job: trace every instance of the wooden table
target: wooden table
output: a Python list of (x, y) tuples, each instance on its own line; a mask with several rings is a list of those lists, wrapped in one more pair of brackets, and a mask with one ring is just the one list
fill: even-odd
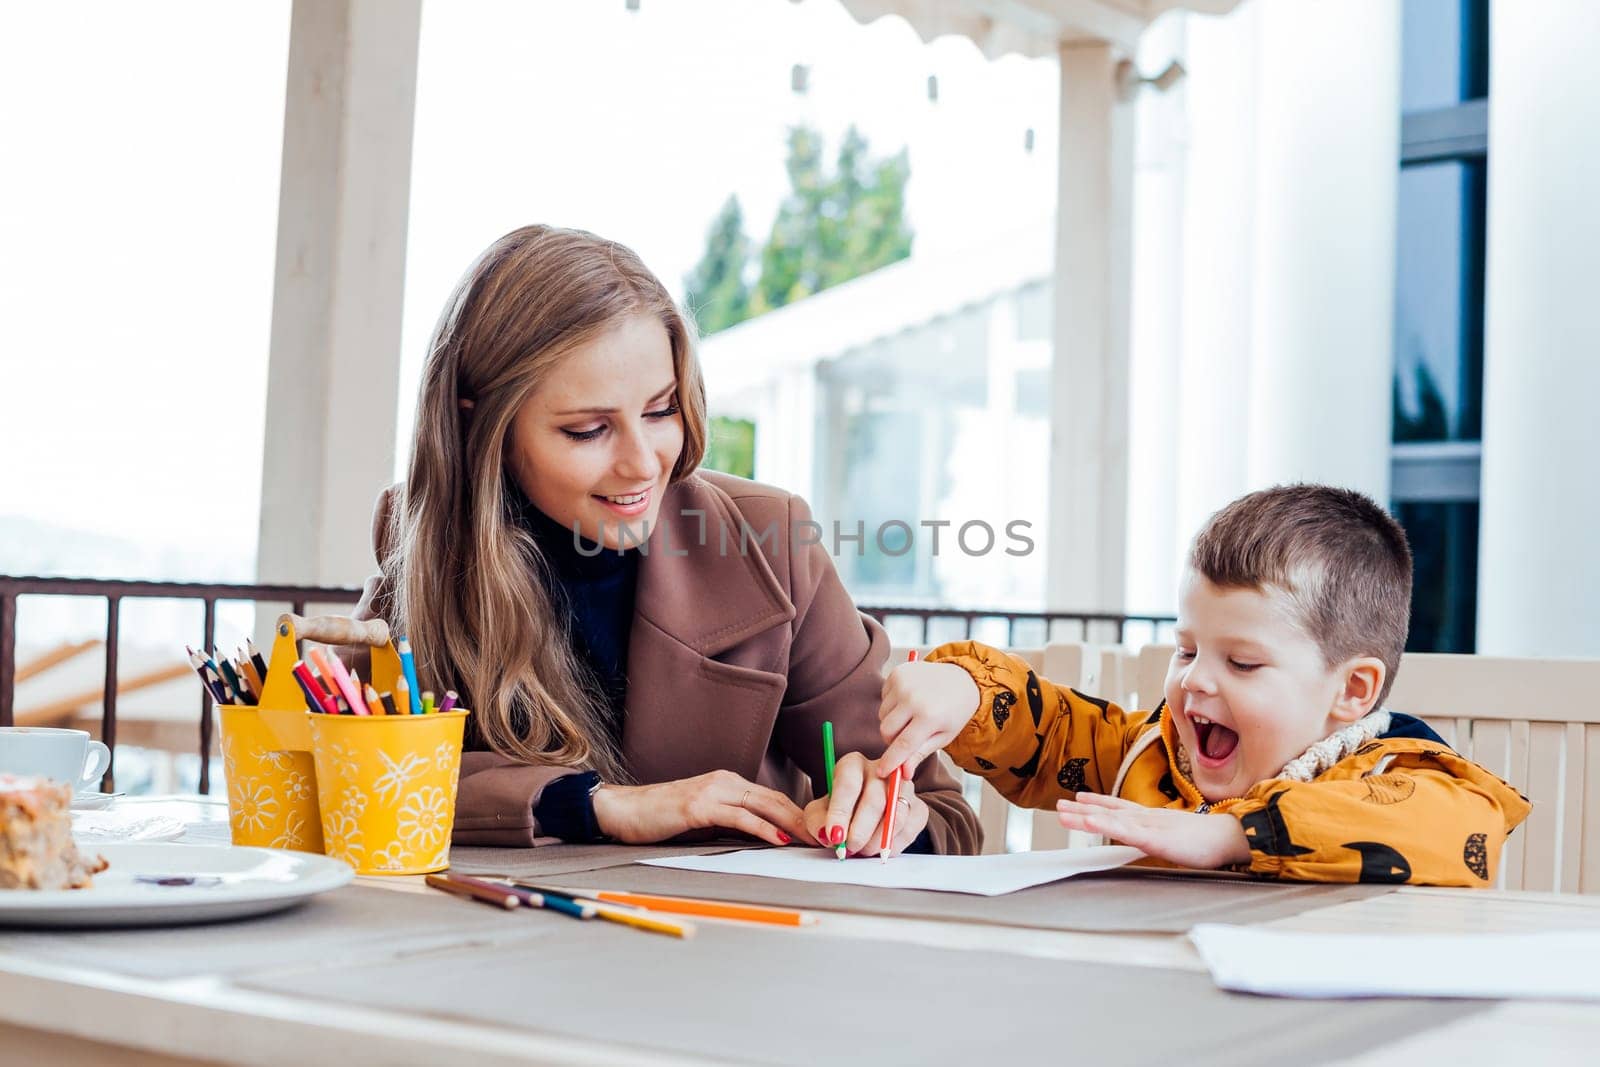
[[(0, 952), (0, 1062), (233, 1063), (474, 1063), (667, 1064), (689, 1062), (678, 1056), (539, 1033), (344, 1006), (244, 989), (217, 975), (155, 981), (96, 972)], [(1503, 932), (1600, 928), (1600, 898), (1536, 893), (1402, 888), (1391, 894), (1326, 907), (1270, 923), (1272, 927), (1308, 931)], [(1392, 1042), (1347, 1063), (1408, 1065), (1438, 1061), (1513, 1063), (1576, 1062), (1600, 1046), (1600, 1006), (1519, 1000), (1495, 1005), (1469, 1019)], [(1076, 933), (998, 926), (827, 913), (826, 936), (860, 937), (953, 949), (981, 949), (1095, 963), (1203, 971), (1199, 958), (1184, 936)], [(192, 825), (191, 838), (217, 841), (227, 818), (220, 800), (190, 798), (126, 802), (150, 813), (174, 814)], [(360, 878), (357, 882), (399, 892), (429, 892), (418, 878)], [(797, 930), (794, 936), (822, 936), (814, 926)]]

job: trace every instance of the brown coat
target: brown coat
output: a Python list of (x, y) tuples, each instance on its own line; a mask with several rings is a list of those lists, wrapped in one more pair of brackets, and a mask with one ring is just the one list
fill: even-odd
[[(629, 650), (621, 755), (628, 772), (641, 784), (671, 781), (723, 768), (785, 793), (803, 807), (824, 780), (820, 725), (833, 721), (837, 752), (882, 753), (877, 714), (889, 645), (883, 628), (856, 610), (822, 544), (808, 544), (803, 524), (812, 519), (804, 500), (781, 490), (719, 473), (701, 472), (669, 488), (639, 567)], [(518, 763), (492, 752), (467, 752), (463, 760), (453, 839), (457, 844), (519, 846), (545, 843), (532, 812), (546, 784), (574, 769)], [(932, 846), (940, 853), (977, 853), (982, 839), (976, 819), (954, 780), (930, 758), (916, 776), (916, 793), (929, 805)], [(369, 580), (356, 617), (382, 615), (389, 596), (381, 577)], [(380, 560), (387, 547), (392, 488), (379, 499), (373, 536)], [(740, 552), (741, 523), (749, 548)], [(780, 535), (756, 539), (771, 527)]]

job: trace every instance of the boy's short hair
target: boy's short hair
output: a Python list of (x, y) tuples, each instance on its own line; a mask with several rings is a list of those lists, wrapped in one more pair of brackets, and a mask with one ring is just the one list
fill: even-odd
[(1195, 538), (1188, 561), (1194, 570), (1218, 587), (1258, 589), (1273, 585), (1292, 598), (1299, 623), (1317, 643), (1330, 667), (1356, 656), (1376, 656), (1384, 662), (1387, 676), (1376, 707), (1387, 698), (1408, 633), (1413, 563), (1404, 530), (1382, 507), (1358, 491), (1311, 484), (1295, 484), (1250, 493), (1215, 513)]

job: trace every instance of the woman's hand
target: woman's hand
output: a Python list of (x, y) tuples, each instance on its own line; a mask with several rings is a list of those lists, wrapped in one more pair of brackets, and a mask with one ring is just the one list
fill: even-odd
[[(805, 836), (827, 847), (844, 844), (848, 855), (877, 855), (880, 851), (883, 821), (888, 801), (887, 783), (879, 776), (877, 764), (859, 753), (851, 752), (840, 759), (835, 768), (833, 794), (815, 800), (804, 809)], [(896, 855), (913, 842), (928, 824), (929, 808), (917, 795), (910, 776), (903, 776), (900, 786), (894, 836), (889, 852)]]
[(593, 796), (595, 818), (600, 830), (615, 841), (632, 844), (658, 843), (694, 829), (721, 828), (735, 830), (777, 845), (787, 845), (796, 837), (813, 844), (798, 806), (787, 795), (750, 782), (732, 771), (719, 770), (692, 778), (645, 786), (602, 785)]
[(1223, 813), (1199, 813), (1147, 807), (1123, 799), (1080, 791), (1074, 800), (1061, 800), (1056, 803), (1059, 821), (1067, 829), (1099, 834), (1143, 851), (1150, 856), (1191, 869), (1214, 869), (1251, 860), (1250, 844), (1237, 818)]
[(896, 766), (902, 766), (906, 777), (910, 777), (922, 760), (951, 742), (978, 710), (981, 694), (971, 676), (960, 666), (948, 663), (909, 662), (895, 667), (884, 683), (880, 708), (880, 730), (887, 747), (876, 766), (879, 777), (887, 777)]

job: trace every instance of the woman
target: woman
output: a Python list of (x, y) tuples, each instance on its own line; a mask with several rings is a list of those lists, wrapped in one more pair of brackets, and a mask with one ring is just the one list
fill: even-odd
[[(565, 841), (659, 842), (693, 831), (740, 831), (776, 845), (844, 843), (852, 853), (875, 855), (888, 797), (869, 760), (883, 749), (876, 722), (888, 642), (882, 629), (856, 611), (813, 531), (804, 501), (774, 488), (696, 469), (706, 449), (705, 401), (691, 328), (661, 284), (629, 249), (586, 233), (532, 225), (496, 240), (459, 282), (436, 329), (424, 375), (408, 479), (379, 499), (374, 533), (382, 574), (371, 581), (356, 614), (384, 616), (411, 640), (420, 673), (434, 689), (454, 688), (473, 712), (457, 802), (456, 843), (513, 846)], [(901, 791), (892, 851), (976, 852), (977, 821), (950, 777), (931, 760)], [(821, 725), (833, 721), (839, 759), (831, 808), (825, 796)]]

